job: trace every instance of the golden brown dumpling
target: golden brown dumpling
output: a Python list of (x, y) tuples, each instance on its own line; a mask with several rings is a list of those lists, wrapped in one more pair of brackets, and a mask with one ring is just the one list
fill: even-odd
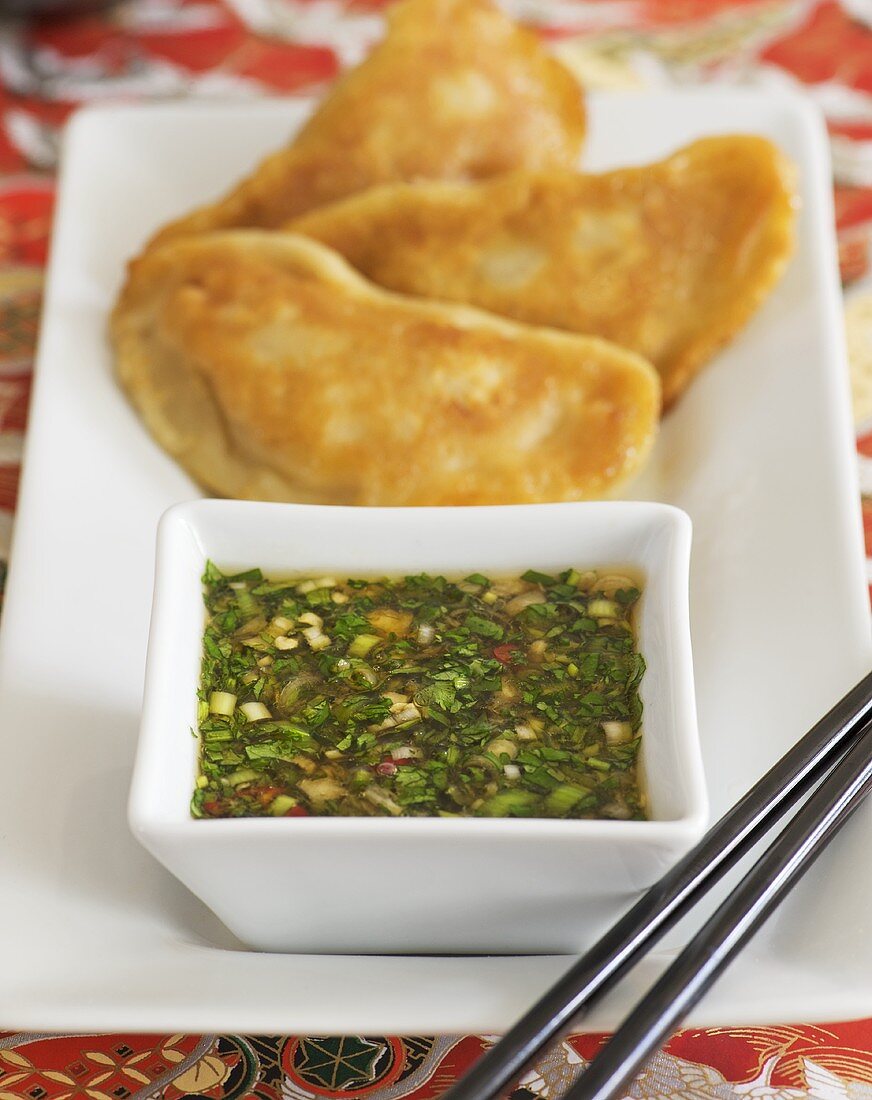
[(605, 495), (640, 466), (654, 438), (659, 414), (659, 379), (649, 363), (602, 340), (517, 325), (465, 307), (406, 299), (371, 286), (336, 254), (306, 237), (251, 230), (202, 235), (169, 243), (135, 262), (111, 323), (118, 376), (154, 436), (201, 484), (222, 495), (245, 498), (367, 505), (435, 505), (567, 500)]
[(781, 275), (794, 243), (793, 172), (772, 143), (754, 136), (724, 136), (699, 140), (659, 163), (592, 176), (563, 171), (518, 173), (476, 184), (387, 185), (293, 220), (290, 229), (312, 236), (342, 253), (350, 263), (378, 284), (405, 293), (469, 303), (521, 321), (603, 336), (650, 359), (662, 375), (665, 404), (675, 401), (704, 362), (743, 326)]
[(532, 35), (512, 22), (489, 0), (404, 0), (389, 12), (387, 37), (360, 66), (342, 77), (291, 145), (270, 157), (223, 200), (203, 208), (163, 229), (156, 240), (210, 229), (239, 226), (277, 227), (288, 218), (382, 182), (421, 179), (477, 179), (520, 167), (540, 169), (576, 164), (586, 128), (582, 91), (570, 73)]

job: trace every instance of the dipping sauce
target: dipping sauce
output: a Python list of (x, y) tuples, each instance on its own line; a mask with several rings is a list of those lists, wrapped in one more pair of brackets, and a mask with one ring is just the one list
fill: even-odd
[(512, 578), (471, 575), (459, 581), (427, 575), (377, 579), (295, 578), (268, 580), (258, 570), (227, 576), (210, 563), (203, 577), (207, 617), (199, 699), (200, 771), (191, 807), (195, 817), (346, 815), (353, 816), (456, 816), (645, 819), (645, 809), (636, 769), (642, 707), (637, 689), (646, 665), (635, 644), (632, 613), (641, 591), (629, 577), (571, 569), (554, 576), (532, 571)]

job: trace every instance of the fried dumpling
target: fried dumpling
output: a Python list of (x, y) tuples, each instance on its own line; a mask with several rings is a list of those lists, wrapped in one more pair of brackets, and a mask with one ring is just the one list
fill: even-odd
[(517, 320), (601, 336), (646, 356), (661, 373), (665, 404), (675, 401), (704, 362), (743, 326), (781, 275), (793, 246), (793, 172), (773, 144), (753, 135), (703, 138), (656, 164), (589, 176), (566, 171), (520, 172), (477, 184), (386, 185), (291, 221), (289, 227), (335, 248), (372, 281), (399, 292), (468, 303)]
[(423, 179), (477, 179), (521, 167), (542, 169), (576, 164), (586, 128), (582, 91), (573, 76), (527, 31), (517, 26), (489, 0), (404, 0), (388, 13), (388, 34), (361, 65), (343, 76), (290, 146), (269, 157), (227, 197), (168, 226), (157, 236), (158, 241), (182, 234), (229, 227), (275, 227), (291, 217), (382, 182)]
[(563, 500), (602, 496), (640, 467), (654, 438), (659, 416), (659, 379), (642, 358), (606, 342), (507, 322), (470, 308), (403, 298), (370, 285), (336, 254), (308, 238), (266, 231), (242, 230), (186, 238), (155, 249), (134, 263), (112, 320), (118, 377), (153, 435), (202, 485), (221, 495), (245, 498), (367, 505), (473, 504)]

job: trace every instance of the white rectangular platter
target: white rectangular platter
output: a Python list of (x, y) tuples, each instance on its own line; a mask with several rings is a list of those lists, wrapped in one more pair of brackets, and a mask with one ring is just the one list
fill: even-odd
[[(0, 1028), (43, 1030), (163, 1030), (340, 1033), (496, 1032), (504, 1029), (572, 961), (567, 957), (459, 958), (266, 955), (240, 950), (219, 923), (130, 838), (124, 812), (138, 723), (157, 517), (172, 502), (197, 496), (197, 490), (148, 437), (113, 382), (104, 327), (127, 260), (160, 223), (221, 192), (298, 126), (307, 106), (273, 101), (240, 106), (174, 104), (92, 109), (77, 116), (68, 133), (23, 483), (0, 646), (0, 756), (4, 764), (0, 806), (1, 943)], [(822, 125), (811, 109), (792, 97), (718, 90), (593, 97), (585, 167), (598, 169), (657, 158), (698, 135), (746, 130), (772, 137), (798, 164), (802, 202), (797, 252), (780, 287), (731, 348), (718, 356), (665, 423), (650, 467), (631, 493), (680, 505), (696, 525), (691, 600), (701, 735), (714, 811), (725, 808), (872, 664), (833, 234), (828, 158)], [(868, 870), (871, 806), (854, 820), (810, 877), (695, 1013), (697, 1024), (827, 1020), (872, 1013), (872, 875)], [(680, 936), (645, 962), (585, 1025), (605, 1029), (673, 954)], [(403, 892), (402, 872), (384, 890)]]

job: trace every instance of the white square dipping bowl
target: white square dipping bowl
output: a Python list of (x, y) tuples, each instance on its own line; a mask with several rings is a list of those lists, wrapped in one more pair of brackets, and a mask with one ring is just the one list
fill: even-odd
[[(688, 612), (690, 519), (677, 508), (653, 503), (579, 503), (499, 507), (367, 509), (205, 500), (173, 506), (161, 519), (141, 730), (129, 806), (130, 827), (141, 843), (211, 909), (243, 943), (258, 950), (295, 952), (468, 953), (574, 952), (582, 948), (695, 843), (707, 824), (707, 801), (697, 736)], [(260, 566), (267, 575), (507, 574), (570, 568), (630, 568), (644, 579), (637, 613), (638, 645), (648, 664), (640, 687), (644, 710), (640, 764), (651, 816), (649, 821), (318, 817), (197, 820), (189, 812), (197, 772), (196, 699), (205, 616), (201, 579), (206, 559), (233, 570)]]

